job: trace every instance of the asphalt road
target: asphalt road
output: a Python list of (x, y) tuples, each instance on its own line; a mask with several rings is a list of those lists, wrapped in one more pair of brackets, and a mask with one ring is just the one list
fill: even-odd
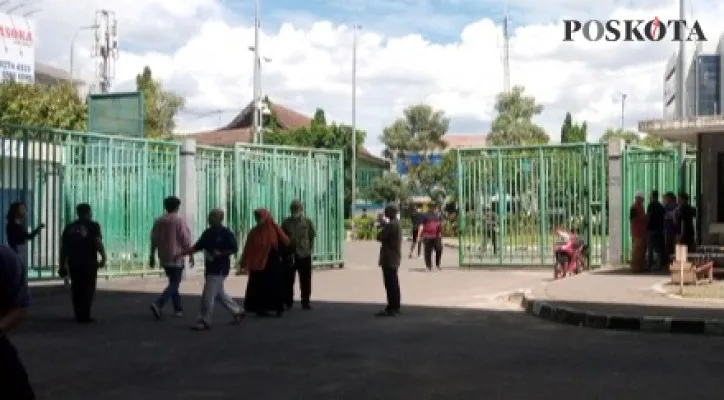
[[(499, 292), (532, 285), (550, 276), (549, 271), (460, 271), (454, 268), (454, 255), (447, 255), (443, 272), (419, 272), (419, 260), (406, 261), (402, 269), (404, 313), (398, 317), (379, 319), (371, 315), (380, 308), (383, 294), (379, 272), (369, 261), (377, 257), (372, 244), (354, 244), (348, 252), (347, 269), (316, 272), (314, 311), (294, 310), (280, 319), (247, 318), (240, 326), (228, 326), (226, 311), (217, 307), (213, 331), (193, 332), (188, 329), (198, 303), (199, 281), (191, 278), (183, 283), (188, 318), (153, 321), (146, 307), (163, 285), (156, 280), (106, 282), (98, 296), (96, 314), (100, 321), (92, 326), (76, 326), (70, 319), (68, 300), (62, 295), (37, 298), (31, 317), (13, 337), (29, 369), (40, 400), (193, 399), (347, 400), (520, 399), (721, 399), (724, 392), (724, 340), (710, 337), (657, 335), (590, 330), (544, 322), (521, 313), (509, 305), (493, 300)], [(235, 278), (226, 285), (237, 296), (243, 293), (244, 279)]]

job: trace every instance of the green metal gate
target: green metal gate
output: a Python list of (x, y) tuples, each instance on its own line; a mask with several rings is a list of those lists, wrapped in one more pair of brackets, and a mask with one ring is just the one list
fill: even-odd
[(460, 213), (459, 228), (459, 261), (461, 266), (506, 265), (553, 265), (554, 229), (558, 226), (573, 230), (584, 237), (589, 245), (592, 265), (599, 265), (603, 262), (607, 232), (607, 154), (605, 145), (597, 144), (562, 145), (464, 149), (457, 150), (458, 158), (457, 178)]
[(276, 146), (238, 144), (233, 148), (198, 147), (196, 155), (197, 189), (198, 209), (196, 231), (200, 231), (205, 224), (206, 214), (210, 208), (219, 207), (226, 209), (229, 225), (242, 241), (254, 224), (253, 210), (263, 207), (268, 209), (279, 223), (289, 215), (289, 205), (296, 198), (303, 202), (307, 216), (314, 222), (317, 232), (314, 261), (315, 266), (343, 264), (344, 226), (344, 200), (342, 152), (322, 149), (307, 149)]
[(179, 145), (174, 143), (46, 129), (9, 126), (2, 126), (0, 162), (0, 210), (5, 212), (11, 202), (20, 200), (27, 203), (29, 211), (28, 224), (32, 227), (44, 222), (46, 227), (37, 238), (29, 244), (28, 269), (30, 279), (49, 279), (56, 278), (60, 237), (63, 227), (75, 218), (75, 204), (86, 202), (93, 206), (94, 217), (101, 225), (109, 260), (107, 267), (100, 274), (108, 276), (150, 273), (143, 268), (147, 261), (149, 232), (154, 218), (163, 212), (162, 202), (165, 197), (176, 192), (178, 184), (178, 165)]

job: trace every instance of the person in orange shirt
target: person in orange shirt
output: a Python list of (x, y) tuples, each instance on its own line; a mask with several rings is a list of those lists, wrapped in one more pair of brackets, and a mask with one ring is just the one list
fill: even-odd
[(646, 266), (646, 253), (647, 243), (646, 239), (647, 231), (647, 225), (646, 212), (644, 206), (644, 196), (643, 192), (637, 192), (635, 196), (634, 202), (630, 208), (629, 215), (632, 243), (632, 252), (630, 261), (630, 265), (633, 272), (640, 272), (644, 270)]

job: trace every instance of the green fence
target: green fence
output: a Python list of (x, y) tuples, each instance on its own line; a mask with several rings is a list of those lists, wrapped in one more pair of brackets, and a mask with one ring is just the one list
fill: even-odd
[(459, 224), (459, 261), (461, 266), (506, 265), (550, 265), (554, 264), (553, 247), (555, 240), (554, 228), (558, 226), (573, 230), (584, 237), (589, 245), (592, 265), (602, 264), (607, 238), (607, 154), (605, 145), (593, 144), (573, 144), (567, 145), (470, 149), (457, 149), (458, 159), (457, 178), (460, 213)]
[(343, 175), (342, 152), (317, 149), (303, 149), (278, 146), (246, 145), (238, 144), (233, 148), (199, 147), (196, 152), (197, 196), (198, 203), (196, 232), (204, 228), (207, 210), (217, 206), (226, 210), (229, 225), (237, 234), (242, 241), (254, 224), (253, 210), (260, 207), (268, 208), (279, 223), (289, 214), (289, 205), (295, 198), (304, 202), (306, 215), (314, 222), (317, 232), (314, 261), (315, 265), (343, 265), (344, 228)]
[[(661, 195), (669, 191), (677, 193), (682, 190), (690, 193), (692, 205), (697, 203), (697, 193), (696, 155), (688, 152), (681, 163), (681, 154), (678, 148), (651, 149), (638, 146), (628, 146), (623, 153), (622, 162), (622, 202), (624, 209), (622, 225), (623, 231), (622, 240), (623, 258), (622, 262), (627, 262), (631, 247), (630, 225), (628, 217), (628, 210), (638, 190), (645, 194), (647, 203), (649, 193), (653, 190), (658, 190)], [(681, 187), (681, 178), (683, 178), (685, 187)]]
[(30, 228), (44, 222), (46, 228), (29, 244), (28, 271), (30, 279), (49, 279), (56, 278), (60, 237), (63, 227), (75, 218), (75, 204), (87, 201), (93, 207), (94, 217), (101, 225), (109, 258), (108, 267), (100, 273), (107, 276), (147, 273), (144, 269), (148, 252), (148, 237), (152, 222), (162, 211), (162, 198), (176, 192), (178, 184), (178, 144), (47, 129), (0, 126), (0, 166), (0, 209), (4, 212), (13, 201), (24, 201), (28, 206)]

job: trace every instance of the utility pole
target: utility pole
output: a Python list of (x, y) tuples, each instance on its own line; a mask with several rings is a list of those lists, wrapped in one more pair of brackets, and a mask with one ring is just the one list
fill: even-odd
[(351, 194), (350, 217), (352, 220), (352, 229), (353, 235), (356, 234), (356, 228), (354, 225), (354, 214), (356, 207), (356, 174), (357, 150), (356, 141), (357, 137), (356, 114), (356, 103), (357, 81), (357, 47), (358, 39), (357, 37), (358, 31), (363, 28), (359, 25), (353, 25), (353, 49), (352, 72), (352, 124), (351, 143), (352, 147), (351, 170)]
[(627, 96), (627, 94), (623, 93), (621, 93), (621, 131), (623, 132), (625, 128), (625, 103)]
[[(677, 117), (680, 119), (684, 119), (686, 115), (685, 109), (686, 105), (685, 64), (685, 55), (686, 45), (684, 39), (679, 42), (678, 58), (677, 61), (676, 74), (677, 94), (675, 100), (677, 104)], [(686, 20), (685, 0), (679, 0), (679, 20)], [(685, 37), (686, 34), (684, 24), (680, 24), (680, 37)]]
[(80, 32), (90, 30), (96, 30), (100, 27), (97, 25), (89, 25), (87, 26), (82, 26), (77, 28), (72, 38), (70, 47), (69, 64), (69, 71), (71, 83), (75, 86), (75, 79), (74, 81), (75, 76), (74, 71), (75, 65), (75, 47), (76, 41)]
[(102, 93), (108, 93), (115, 74), (115, 62), (118, 58), (119, 53), (118, 44), (118, 29), (116, 16), (113, 11), (105, 10), (96, 10), (95, 27), (95, 43), (93, 56), (101, 59), (97, 74), (100, 84), (100, 89)]
[(259, 144), (261, 140), (260, 129), (262, 119), (261, 112), (260, 72), (260, 52), (259, 45), (260, 23), (259, 14), (260, 4), (260, 0), (255, 0), (254, 33), (254, 45), (253, 50), (254, 54), (253, 77), (253, 117), (252, 126), (253, 142)]
[(509, 22), (510, 22), (507, 4), (506, 3), (505, 11), (505, 15), (503, 21), (503, 38), (504, 42), (503, 57), (504, 87), (504, 93), (509, 93), (511, 89), (510, 74), (510, 53)]

